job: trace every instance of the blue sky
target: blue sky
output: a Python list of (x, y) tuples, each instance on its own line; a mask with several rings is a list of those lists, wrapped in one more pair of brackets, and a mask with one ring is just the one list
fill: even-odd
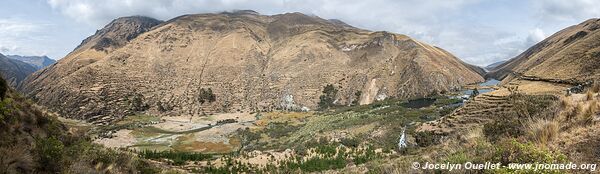
[(185, 14), (215, 12), (249, 9), (265, 14), (275, 14), (289, 12), (300, 12), (319, 16), (328, 19), (339, 19), (354, 26), (371, 30), (384, 30), (408, 35), (419, 40), (444, 48), (468, 63), (483, 66), (494, 62), (511, 58), (548, 36), (566, 27), (580, 23), (587, 19), (600, 17), (600, 0), (445, 0), (306, 0), (302, 1), (286, 0), (0, 0), (0, 53), (7, 54), (34, 55), (47, 55), (55, 59), (60, 59), (71, 51), (84, 39), (115, 18), (123, 16), (142, 15), (164, 20)]

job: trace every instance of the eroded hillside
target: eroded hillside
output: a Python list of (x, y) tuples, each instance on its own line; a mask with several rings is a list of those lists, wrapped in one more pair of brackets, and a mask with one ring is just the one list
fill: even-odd
[[(67, 116), (98, 121), (103, 116), (112, 116), (108, 120), (142, 111), (155, 114), (186, 114), (197, 115), (214, 112), (265, 111), (276, 109), (300, 110), (316, 109), (323, 86), (333, 84), (339, 91), (335, 97), (336, 104), (345, 105), (357, 100), (364, 104), (390, 97), (401, 98), (418, 97), (458, 89), (463, 85), (483, 81), (480, 69), (466, 64), (442, 49), (422, 43), (403, 35), (384, 32), (373, 32), (354, 28), (342, 23), (297, 13), (267, 16), (245, 11), (233, 13), (185, 15), (160, 24), (149, 19), (123, 18), (116, 20), (86, 40), (74, 51), (55, 65), (33, 75), (27, 79), (21, 90), (41, 103)], [(209, 88), (215, 102), (201, 102)], [(357, 96), (358, 90), (362, 95)]]

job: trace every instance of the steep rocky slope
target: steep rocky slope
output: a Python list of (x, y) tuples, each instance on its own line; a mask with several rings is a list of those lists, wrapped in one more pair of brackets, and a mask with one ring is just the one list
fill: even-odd
[(507, 77), (504, 81), (506, 83), (515, 77), (515, 74), (544, 79), (554, 79), (558, 80), (571, 81), (575, 83), (596, 79), (600, 76), (600, 19), (590, 19), (582, 23), (569, 27), (558, 32), (530, 48), (516, 57), (506, 62), (492, 70), (488, 75), (499, 79)]
[(34, 67), (38, 70), (48, 66), (54, 64), (56, 61), (46, 56), (29, 56), (11, 55), (7, 55), (8, 58), (21, 61), (26, 63)]
[(46, 112), (41, 108), (9, 87), (4, 80), (0, 77), (0, 173), (96, 173), (157, 173), (161, 171), (145, 161), (128, 153), (123, 153), (92, 144), (83, 131), (67, 127), (55, 116)]
[(16, 60), (11, 59), (1, 54), (0, 55), (0, 74), (2, 78), (7, 79), (7, 81), (9, 85), (14, 87), (18, 86), (21, 82), (23, 80), (29, 75), (36, 71), (36, 68), (26, 63)]
[[(403, 98), (418, 97), (458, 89), (463, 85), (482, 81), (481, 69), (464, 63), (445, 50), (419, 42), (404, 35), (385, 32), (372, 32), (355, 28), (336, 20), (325, 20), (317, 17), (296, 13), (267, 16), (248, 11), (230, 13), (187, 15), (178, 17), (156, 26), (154, 22), (144, 24), (151, 19), (137, 17), (117, 19), (86, 40), (74, 51), (56, 64), (29, 77), (20, 89), (41, 103), (65, 115), (82, 119), (97, 120), (105, 116), (109, 120), (144, 110), (153, 114), (190, 114), (197, 115), (209, 112), (253, 111), (279, 109), (316, 108), (324, 86), (331, 84), (339, 91), (335, 97), (337, 104), (347, 105), (356, 100), (363, 104), (390, 97)], [(213, 102), (201, 102), (207, 91), (212, 91), (217, 99)], [(358, 91), (363, 92), (358, 99), (354, 93)]]

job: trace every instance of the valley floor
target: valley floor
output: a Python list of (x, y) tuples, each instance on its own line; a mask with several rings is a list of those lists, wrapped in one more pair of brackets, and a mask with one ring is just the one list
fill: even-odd
[[(95, 136), (94, 142), (108, 147), (136, 153), (141, 157), (152, 160), (158, 165), (176, 169), (184, 173), (270, 173), (274, 172), (293, 173), (319, 172), (332, 173), (430, 173), (435, 171), (445, 173), (450, 171), (417, 169), (411, 167), (412, 163), (479, 162), (490, 161), (503, 164), (544, 162), (551, 163), (571, 162), (586, 163), (598, 163), (600, 139), (594, 132), (600, 128), (597, 123), (598, 92), (591, 88), (588, 93), (565, 96), (566, 85), (538, 81), (516, 80), (502, 87), (486, 87), (494, 90), (479, 95), (463, 103), (459, 96), (437, 96), (422, 100), (386, 100), (367, 105), (337, 107), (326, 111), (314, 112), (223, 113), (202, 117), (181, 116), (163, 117), (142, 114), (128, 117), (108, 126), (97, 126), (71, 120), (62, 120), (72, 128), (86, 131)], [(516, 170), (502, 168), (491, 173), (510, 173)], [(532, 173), (563, 172), (582, 172), (580, 171), (527, 171)], [(400, 142), (408, 145), (399, 148)]]

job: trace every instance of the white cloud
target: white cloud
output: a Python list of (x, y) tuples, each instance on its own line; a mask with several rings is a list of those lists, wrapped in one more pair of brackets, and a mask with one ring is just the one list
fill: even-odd
[(543, 30), (539, 28), (535, 28), (535, 29), (529, 31), (529, 34), (526, 40), (525, 44), (529, 46), (531, 46), (545, 39), (546, 37), (546, 36)]
[(3, 53), (8, 53), (17, 51), (21, 48), (17, 45), (21, 45), (18, 43), (32, 33), (39, 29), (39, 26), (35, 25), (35, 24), (13, 19), (0, 19), (0, 38), (2, 38), (0, 41), (0, 51)]
[(9, 18), (5, 19), (0, 19), (0, 53), (7, 54), (39, 55), (43, 55), (45, 53), (39, 49), (33, 48), (28, 46), (36, 44), (42, 40), (46, 39), (44, 33), (44, 29), (50, 25), (46, 23), (41, 22), (37, 23), (15, 18)]
[(583, 18), (588, 18), (591, 16), (600, 17), (600, 2), (597, 0), (545, 0), (543, 1), (534, 1), (537, 12), (538, 17), (545, 21), (553, 22), (554, 21), (561, 21), (580, 20)]

